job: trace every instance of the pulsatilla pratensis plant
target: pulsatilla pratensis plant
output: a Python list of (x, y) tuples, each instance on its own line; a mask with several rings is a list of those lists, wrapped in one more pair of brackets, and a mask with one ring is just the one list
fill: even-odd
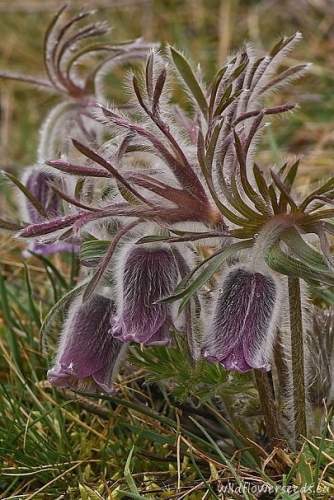
[[(70, 305), (54, 367), (49, 372), (50, 383), (79, 389), (109, 391), (121, 355), (130, 341), (148, 345), (186, 345), (191, 363), (213, 362), (232, 372), (253, 372), (269, 436), (276, 439), (287, 438), (294, 447), (313, 425), (313, 410), (321, 405), (319, 397), (329, 400), (332, 389), (332, 355), (326, 356), (327, 343), (319, 341), (311, 322), (313, 314), (308, 295), (310, 288), (323, 292), (325, 287), (334, 285), (333, 263), (328, 236), (334, 232), (333, 216), (334, 180), (330, 179), (305, 197), (300, 196), (295, 185), (299, 162), (276, 168), (260, 168), (254, 157), (261, 130), (269, 116), (286, 113), (294, 108), (294, 103), (264, 108), (263, 97), (305, 73), (308, 65), (302, 64), (282, 70), (281, 62), (300, 38), (299, 33), (278, 42), (267, 55), (259, 55), (249, 45), (229, 59), (208, 85), (182, 53), (172, 47), (163, 53), (154, 49), (149, 52), (143, 71), (130, 75), (131, 96), (126, 110), (107, 105), (102, 95), (91, 93), (92, 77), (81, 87), (71, 80), (71, 58), (65, 77), (58, 64), (49, 84), (84, 104), (83, 116), (88, 116), (95, 134), (91, 134), (77, 122), (75, 129), (82, 132), (54, 156), (40, 158), (39, 169), (57, 178), (56, 194), (62, 201), (65, 212), (61, 215), (49, 212), (42, 220), (21, 221), (18, 237), (44, 243), (73, 239), (80, 242), (81, 282), (66, 299), (75, 301)], [(187, 112), (176, 105), (171, 90), (176, 77), (189, 98), (190, 106)], [(326, 376), (314, 378), (314, 349), (326, 365)], [(26, 185), (23, 192), (38, 205), (37, 194)], [(57, 125), (52, 125), (49, 151), (53, 151)], [(55, 40), (62, 39), (68, 27), (66, 23)], [(16, 224), (6, 221), (8, 230)], [(333, 329), (327, 327), (329, 340)]]

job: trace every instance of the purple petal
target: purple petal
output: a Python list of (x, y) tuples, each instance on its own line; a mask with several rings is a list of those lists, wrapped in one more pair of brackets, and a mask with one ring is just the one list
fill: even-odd
[(217, 300), (213, 321), (213, 329), (207, 339), (203, 354), (209, 361), (217, 361), (224, 365), (226, 369), (243, 372), (255, 368), (269, 371), (270, 365), (268, 343), (272, 341), (271, 328), (273, 323), (274, 311), (277, 298), (277, 287), (275, 281), (269, 276), (256, 272), (251, 272), (241, 268), (235, 268), (225, 277), (222, 283), (222, 290)]
[(32, 242), (24, 252), (24, 256), (27, 257), (31, 256), (30, 252), (40, 255), (48, 256), (57, 253), (61, 253), (65, 252), (72, 253), (78, 253), (80, 249), (80, 244), (63, 241), (55, 241), (57, 242), (43, 243)]
[[(43, 207), (47, 215), (52, 217), (59, 215), (61, 203), (59, 198), (55, 192), (50, 187), (49, 183), (54, 181), (55, 177), (38, 167), (30, 170), (27, 177), (25, 179), (26, 186)], [(26, 209), (29, 217), (29, 221), (34, 224), (38, 224), (44, 220), (44, 218), (28, 200), (26, 200)]]
[(62, 387), (70, 387), (74, 389), (97, 390), (108, 392), (112, 391), (112, 377), (118, 361), (124, 344), (113, 337), (111, 333), (111, 326), (114, 310), (112, 301), (100, 295), (94, 295), (90, 301), (82, 304), (80, 298), (71, 306), (68, 319), (65, 324), (55, 364), (48, 373), (48, 379), (52, 384)]
[(221, 361), (225, 369), (232, 371), (242, 372), (240, 373), (246, 372), (252, 369), (252, 368), (246, 361), (242, 350), (235, 350), (235, 352), (230, 353), (226, 358)]
[(160, 299), (170, 294), (175, 289), (178, 273), (175, 260), (172, 253), (169, 249), (157, 247), (151, 248), (133, 247), (127, 255), (124, 267), (123, 282), (123, 305), (120, 317), (113, 330), (114, 337), (127, 341), (133, 341), (145, 344), (165, 344), (169, 343), (170, 305), (155, 303)]
[(169, 326), (167, 322), (165, 322), (163, 326), (150, 337), (149, 341), (144, 342), (143, 341), (144, 345), (159, 346), (165, 346), (170, 345), (171, 341), (170, 330)]

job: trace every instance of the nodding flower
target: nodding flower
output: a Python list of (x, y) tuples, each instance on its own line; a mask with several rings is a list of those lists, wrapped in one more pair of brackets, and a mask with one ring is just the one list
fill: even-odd
[(231, 268), (223, 278), (220, 287), (216, 301), (211, 328), (204, 343), (203, 356), (210, 361), (221, 363), (226, 369), (241, 372), (246, 372), (252, 369), (260, 369), (264, 371), (269, 371), (271, 367), (270, 361), (274, 337), (279, 292), (277, 283), (271, 276), (239, 266)]
[(113, 380), (116, 374), (125, 349), (126, 345), (112, 336), (111, 329), (114, 316), (114, 305), (111, 299), (96, 294), (88, 302), (82, 303), (80, 298), (73, 302), (70, 308), (68, 318), (64, 326), (54, 366), (48, 372), (48, 379), (54, 386), (87, 392), (104, 392), (109, 393), (113, 391)]
[(61, 208), (61, 200), (55, 191), (51, 188), (50, 184), (55, 180), (55, 176), (45, 171), (40, 167), (34, 167), (27, 169), (23, 177), (23, 181), (26, 187), (40, 204), (46, 214), (44, 217), (28, 199), (25, 199), (24, 209), (25, 215), (29, 222), (36, 224), (44, 221), (45, 217), (55, 217), (60, 214)]
[(171, 250), (166, 247), (157, 246), (151, 247), (138, 246), (130, 248), (125, 257), (122, 278), (122, 301), (120, 315), (113, 330), (113, 335), (126, 342), (133, 341), (147, 345), (165, 345), (170, 343), (170, 329), (172, 325), (171, 308), (168, 304), (157, 302), (161, 299), (171, 294), (177, 284), (178, 272), (177, 265)]
[[(49, 219), (62, 215), (62, 211), (61, 200), (58, 194), (52, 189), (51, 184), (55, 180), (55, 176), (44, 170), (40, 167), (32, 167), (27, 169), (23, 176), (22, 180), (26, 187), (43, 209), (44, 213), (40, 213), (30, 200), (26, 198), (22, 199), (21, 206), (22, 215), (25, 220), (32, 224), (39, 224), (44, 222)], [(30, 252), (43, 255), (50, 255), (59, 252), (74, 252), (78, 250), (78, 245), (72, 241), (62, 241), (40, 242), (32, 241), (24, 253), (28, 257)]]

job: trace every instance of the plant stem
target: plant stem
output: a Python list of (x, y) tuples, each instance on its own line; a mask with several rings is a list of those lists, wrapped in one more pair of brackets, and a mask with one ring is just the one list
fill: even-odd
[(291, 347), (292, 372), (293, 390), (294, 411), (295, 433), (296, 447), (300, 449), (301, 441), (301, 436), (306, 436), (307, 431), (305, 406), (306, 402), (305, 393), (304, 353), (303, 335), (302, 314), (301, 296), (299, 279), (294, 277), (289, 277), (288, 280), (290, 319)]
[(287, 392), (289, 387), (289, 369), (288, 365), (286, 361), (284, 350), (282, 344), (282, 338), (281, 333), (282, 332), (278, 331), (274, 348), (274, 358), (277, 376), (277, 380), (275, 386), (275, 393), (278, 405), (278, 410), (279, 412), (283, 411), (284, 403), (283, 405), (284, 400), (287, 396)]
[(280, 436), (278, 419), (277, 410), (273, 389), (268, 373), (265, 373), (260, 370), (254, 370), (255, 378), (260, 401), (264, 416), (265, 421), (266, 429), (268, 436), (273, 443), (272, 444), (276, 445), (277, 441), (281, 441), (281, 436)]

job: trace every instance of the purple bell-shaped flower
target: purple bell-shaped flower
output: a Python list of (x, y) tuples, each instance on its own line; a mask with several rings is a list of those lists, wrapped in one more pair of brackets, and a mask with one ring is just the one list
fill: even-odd
[(178, 275), (177, 265), (171, 250), (166, 247), (154, 247), (134, 246), (128, 252), (125, 258), (122, 279), (122, 302), (120, 314), (113, 330), (114, 336), (126, 342), (133, 341), (147, 345), (165, 345), (170, 342), (171, 312), (170, 305), (157, 302), (162, 298), (171, 294), (176, 286)]
[(54, 385), (89, 392), (112, 392), (113, 388), (112, 381), (116, 373), (126, 345), (112, 336), (111, 330), (114, 317), (114, 306), (111, 300), (101, 295), (95, 295), (87, 302), (81, 304), (81, 298), (75, 301), (70, 308), (68, 318), (64, 326), (58, 351), (54, 365), (48, 372), (48, 380)]
[(252, 369), (270, 370), (270, 361), (277, 313), (278, 293), (278, 286), (272, 276), (239, 267), (234, 267), (226, 274), (222, 281), (215, 306), (211, 330), (205, 339), (203, 353), (204, 357), (210, 361), (221, 363), (226, 369), (241, 372), (246, 372)]

